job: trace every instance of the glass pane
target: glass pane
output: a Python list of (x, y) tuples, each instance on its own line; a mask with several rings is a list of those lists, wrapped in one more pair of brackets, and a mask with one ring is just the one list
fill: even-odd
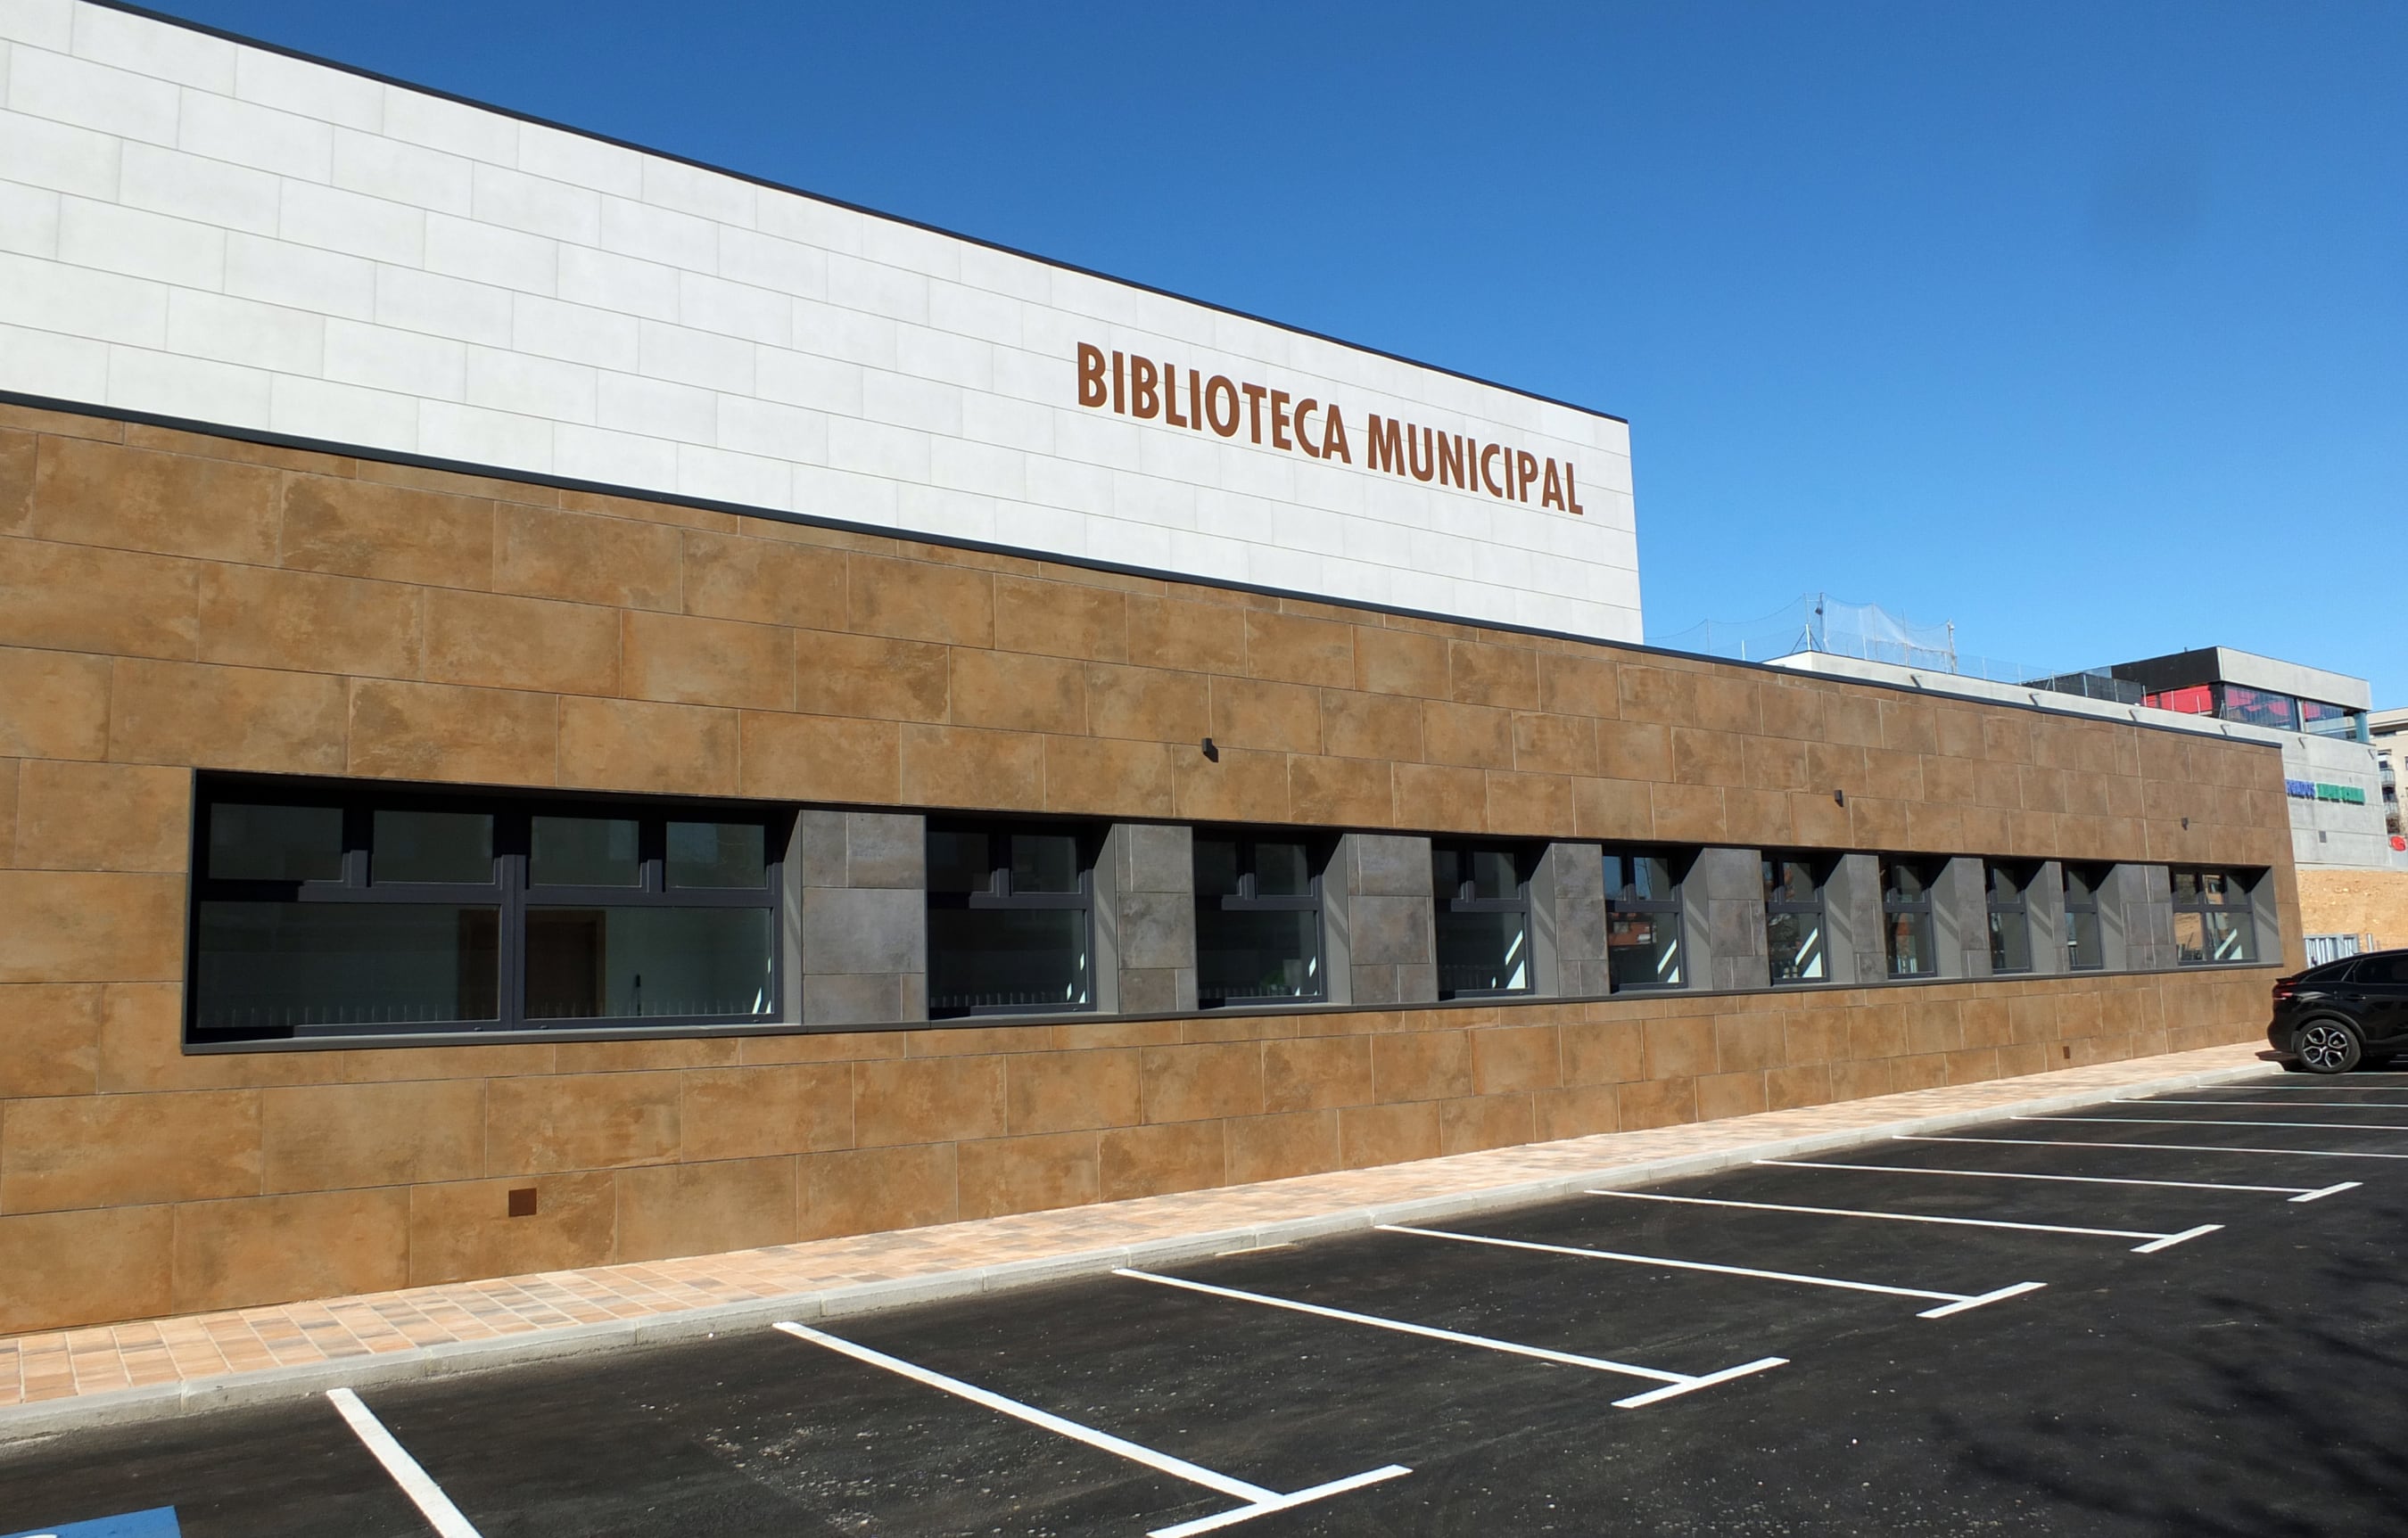
[(2178, 962), (2185, 964), (2203, 963), (2207, 959), (2204, 916), (2197, 911), (2177, 911), (2173, 917)]
[(526, 1016), (534, 1020), (766, 1014), (771, 1007), (769, 914), (763, 908), (622, 907), (530, 908), (526, 916)]
[(2254, 959), (2254, 927), (2247, 914), (2225, 911), (2203, 914), (2209, 960), (2221, 964), (2248, 962)]
[(1438, 984), (1440, 996), (1523, 990), (1530, 986), (1525, 916), (1517, 912), (1440, 912), (1436, 918), (1436, 947)]
[(1993, 911), (1989, 916), (1991, 945), (1991, 961), (1994, 974), (2029, 972), (2031, 968), (2030, 933), (2028, 916), (2020, 911)]
[(1608, 940), (1612, 988), (1616, 989), (1677, 987), (1683, 982), (1679, 923), (1671, 915), (1616, 913), (1610, 914)]
[(1928, 894), (1928, 876), (1921, 866), (1907, 862), (1884, 862), (1882, 868), (1885, 892), (1891, 897), (1912, 902), (1924, 900)]
[(1260, 842), (1255, 845), (1255, 895), (1260, 896), (1302, 896), (1310, 893), (1312, 876), (1307, 847), (1301, 843), (1281, 842)]
[(1483, 900), (1512, 900), (1519, 895), (1521, 888), (1517, 859), (1512, 850), (1478, 849), (1469, 853), (1469, 877), (1473, 898)]
[(1081, 864), (1077, 837), (1068, 834), (1017, 833), (1011, 835), (1011, 890), (1022, 893), (1072, 893), (1078, 891)]
[(1235, 840), (1199, 837), (1193, 840), (1194, 889), (1197, 897), (1218, 897), (1237, 894), (1239, 881), (1238, 845)]
[(2222, 707), (2218, 713), (2220, 719), (2286, 730), (2295, 729), (2297, 722), (2295, 701), (2290, 696), (2254, 690), (2242, 686), (2226, 684), (2221, 686)]
[(218, 879), (300, 881), (342, 879), (342, 812), (335, 807), (219, 805), (210, 809), (208, 875)]
[(1995, 903), (2013, 904), (2022, 902), (2027, 882), (2021, 872), (2010, 866), (1993, 864), (1986, 869), (1990, 899)]
[(1762, 862), (1767, 901), (1811, 903), (1817, 901), (1818, 890), (1811, 865), (1805, 862), (1789, 860), (1768, 860)]
[(2174, 901), (2179, 904), (2195, 904), (2199, 901), (2200, 888), (2198, 873), (2187, 870), (2176, 869), (2172, 872), (2171, 882)]
[(532, 819), (532, 883), (552, 886), (635, 887), (641, 885), (638, 822), (632, 819), (538, 816)]
[(300, 904), (205, 902), (200, 904), (195, 973), (197, 1026), (202, 1032), (279, 1032), (305, 1026), (364, 1026), (496, 1019), (498, 908), (487, 906), (351, 903)]
[(1776, 983), (1821, 980), (1826, 975), (1826, 957), (1819, 914), (1774, 913), (1768, 917), (1768, 944), (1771, 980)]
[(1935, 968), (1931, 916), (1928, 912), (1913, 911), (1886, 915), (1886, 944), (1889, 975), (1894, 977), (1924, 976), (1933, 975)]
[(2066, 899), (2069, 904), (2095, 904), (2107, 878), (2106, 867), (2069, 864), (2063, 868)]
[(1317, 998), (1324, 992), (1320, 963), (1319, 913), (1309, 911), (1227, 911), (1210, 905), (1197, 911), (1197, 975), (1199, 1001), (1211, 1005), (1230, 999)]
[(1465, 870), (1465, 858), (1462, 851), (1443, 847), (1434, 847), (1432, 852), (1433, 891), (1440, 901), (1454, 900), (1462, 895), (1462, 887), (1468, 878)]
[(1082, 909), (959, 909), (932, 907), (928, 913), (929, 1002), (932, 1014), (957, 1015), (979, 1009), (1076, 1009), (1089, 1004), (1087, 914)]
[(2353, 737), (2358, 734), (2359, 720), (2358, 714), (2346, 707), (2303, 699), (2299, 702), (2302, 727), (2309, 733), (2331, 736)]
[(932, 828), (928, 834), (928, 890), (951, 892), (984, 892), (991, 889), (996, 860), (989, 836), (983, 833)]
[(2200, 887), (2202, 901), (2211, 905), (2232, 905), (2245, 902), (2239, 881), (2229, 873), (2215, 871), (2201, 873)]
[(494, 879), (493, 865), (494, 819), (489, 814), (379, 810), (374, 814), (371, 853), (371, 881), (382, 883), (424, 882), (490, 883)]
[(767, 880), (766, 830), (762, 824), (744, 822), (671, 822), (667, 824), (666, 844), (667, 886), (674, 888), (756, 890)]
[(2068, 911), (2068, 965), (2074, 970), (2096, 970), (2103, 967), (2104, 960), (2100, 916), (2094, 911)]
[(1669, 900), (1675, 896), (1677, 886), (1669, 858), (1649, 856), (1633, 861), (1634, 894), (1642, 899)]

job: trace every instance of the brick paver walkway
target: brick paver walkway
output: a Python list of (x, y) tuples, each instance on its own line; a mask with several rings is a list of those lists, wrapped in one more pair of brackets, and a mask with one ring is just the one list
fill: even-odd
[(2249, 1066), (2258, 1049), (2241, 1045), (1702, 1123), (1586, 1137), (1252, 1185), (700, 1257), (500, 1278), (0, 1339), (0, 1422), (8, 1408), (294, 1366), (359, 1362), (420, 1348), (500, 1341), (578, 1326), (672, 1317), (687, 1311), (1084, 1255), (1190, 1235), (1225, 1234), (1319, 1218), (1340, 1220), (1364, 1208), (1539, 1184), (1570, 1176), (1610, 1178), (1613, 1170), (1799, 1138), (1840, 1137), (1913, 1119), (2008, 1110), (2024, 1102), (2084, 1093), (2103, 1098), (2158, 1080)]

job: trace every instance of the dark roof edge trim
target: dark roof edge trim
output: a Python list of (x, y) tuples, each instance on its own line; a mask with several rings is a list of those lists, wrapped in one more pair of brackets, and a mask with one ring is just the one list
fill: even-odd
[(714, 174), (1076, 274), (1272, 327), (1295, 335), (1628, 426), (1627, 417), (1333, 335), (1224, 305), (841, 199), (671, 151), (640, 144), (331, 59), (121, 0), (79, 0), (84, 3), (142, 18)]
[(868, 536), (978, 552), (1193, 587), (1211, 588), (1478, 630), (1566, 641), (1631, 653), (1739, 669), (1792, 681), (1805, 680), (1886, 691), (1917, 699), (1954, 698), (1966, 703), (2194, 738), (2206, 735), (2237, 746), (2279, 751), (2276, 745), (2013, 701), (1999, 701), (1834, 674), (1823, 674), (1501, 620), (1466, 617), (1019, 547), (665, 492), (661, 491), (432, 457), (0, 390), (0, 405), (150, 426), (235, 441), (688, 508)]

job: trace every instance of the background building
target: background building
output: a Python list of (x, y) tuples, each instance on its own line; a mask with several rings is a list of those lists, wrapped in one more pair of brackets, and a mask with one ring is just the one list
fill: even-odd
[(2281, 745), (2032, 692), (1995, 699), (1642, 648), (1626, 428), (1615, 419), (343, 69), (79, 0), (22, 0), (0, 13), (9, 84), (0, 124), (0, 1329), (14, 1330), (728, 1248), (1168, 1191), (2041, 1070), (2255, 1036), (2270, 972), (2301, 954)]

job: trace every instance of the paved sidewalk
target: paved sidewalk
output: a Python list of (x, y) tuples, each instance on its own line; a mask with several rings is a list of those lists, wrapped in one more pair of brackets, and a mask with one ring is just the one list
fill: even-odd
[(1758, 1158), (1841, 1146), (1903, 1131), (1921, 1131), (2268, 1073), (2254, 1046), (2235, 1046), (1694, 1124), (1605, 1134), (1244, 1186), (710, 1256), (525, 1275), (0, 1339), (0, 1438), (147, 1418), (318, 1391), (760, 1326), (773, 1319), (826, 1317), (1369, 1227), (1374, 1222), (1422, 1221), (1546, 1200), (1601, 1184), (1629, 1185), (1710, 1171)]

